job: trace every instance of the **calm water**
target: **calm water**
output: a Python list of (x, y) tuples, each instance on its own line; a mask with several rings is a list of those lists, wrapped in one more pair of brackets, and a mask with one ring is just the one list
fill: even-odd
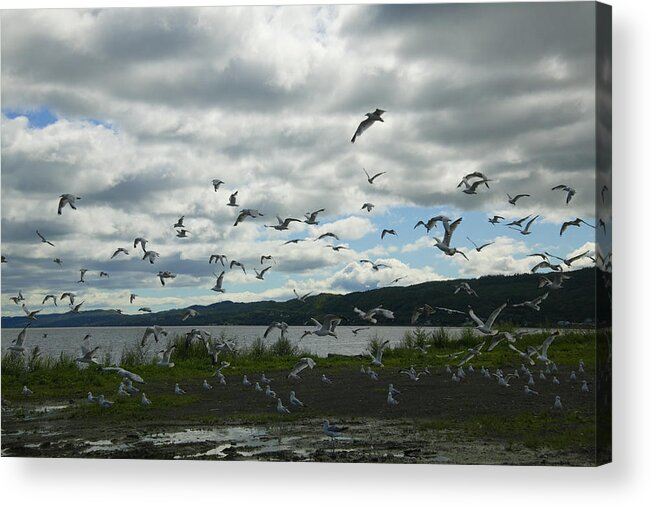
[[(124, 347), (139, 343), (143, 335), (145, 327), (74, 327), (70, 328), (48, 328), (28, 329), (25, 344), (26, 348), (30, 349), (38, 345), (43, 355), (58, 355), (62, 352), (75, 356), (79, 355), (81, 341), (86, 334), (92, 334), (92, 346), (101, 345), (102, 356), (106, 353), (111, 353), (114, 360), (118, 360)], [(337, 328), (338, 338), (307, 336), (301, 342), (302, 349), (320, 356), (326, 356), (330, 353), (346, 355), (356, 355), (364, 352), (371, 338), (389, 339), (392, 346), (398, 344), (407, 330), (413, 330), (413, 327), (389, 327), (375, 326), (360, 332), (356, 337), (348, 327)], [(216, 337), (223, 333), (234, 340), (239, 348), (249, 347), (255, 339), (263, 336), (266, 326), (180, 326), (166, 328), (171, 336), (188, 332), (194, 327), (206, 330)], [(16, 338), (21, 329), (3, 329), (1, 331), (1, 346), (3, 351), (10, 346), (12, 340)], [(288, 336), (291, 341), (297, 343), (305, 330), (314, 328), (294, 326), (289, 329)], [(464, 328), (445, 328), (451, 337), (460, 336)], [(280, 331), (274, 330), (265, 341), (271, 345), (280, 335)], [(160, 350), (165, 342), (149, 346), (154, 351)], [(436, 330), (428, 327), (427, 331)]]

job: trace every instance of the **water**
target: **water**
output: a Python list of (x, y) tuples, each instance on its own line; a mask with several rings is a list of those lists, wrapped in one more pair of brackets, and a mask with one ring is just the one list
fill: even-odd
[[(79, 356), (81, 342), (86, 334), (91, 334), (92, 338), (91, 342), (92, 346), (101, 345), (100, 357), (109, 352), (114, 360), (118, 360), (124, 348), (140, 342), (146, 327), (72, 327), (70, 328), (48, 328), (28, 329), (24, 347), (31, 349), (38, 345), (42, 355), (58, 356), (61, 352), (74, 356)], [(307, 336), (300, 343), (300, 347), (307, 352), (320, 356), (326, 356), (330, 354), (357, 355), (365, 352), (370, 338), (389, 339), (391, 347), (400, 343), (406, 331), (415, 329), (412, 327), (393, 327), (373, 326), (354, 335), (350, 327), (341, 327), (337, 328), (338, 340), (330, 337)], [(234, 340), (239, 348), (249, 347), (257, 338), (262, 338), (267, 327), (261, 326), (180, 326), (166, 328), (170, 338), (176, 334), (183, 334), (194, 328), (204, 329), (216, 337), (222, 334)], [(4, 352), (22, 329), (3, 329), (1, 333), (1, 348)], [(288, 339), (297, 344), (304, 331), (315, 327), (291, 326), (288, 332)], [(451, 338), (460, 337), (463, 331), (461, 327), (444, 328)], [(280, 331), (274, 329), (265, 341), (269, 345), (277, 340)], [(148, 344), (153, 352), (158, 351), (165, 346), (166, 338), (163, 342)], [(429, 332), (436, 328), (427, 328)]]

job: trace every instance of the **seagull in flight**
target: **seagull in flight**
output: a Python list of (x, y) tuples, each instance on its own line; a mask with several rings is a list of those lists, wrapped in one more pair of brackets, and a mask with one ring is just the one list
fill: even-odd
[(473, 348), (468, 348), (467, 351), (468, 353), (461, 360), (458, 365), (458, 367), (460, 367), (466, 363), (473, 359), (477, 356), (481, 354), (481, 350), (485, 344), (485, 341)]
[(312, 369), (316, 366), (316, 362), (312, 358), (308, 357), (303, 357), (296, 363), (290, 372), (287, 377), (288, 379), (292, 379), (299, 382), (302, 378), (298, 374), (307, 368)]
[(520, 234), (525, 235), (530, 235), (531, 233), (530, 228), (533, 223), (539, 216), (540, 215), (536, 215), (527, 222), (524, 229), (519, 230), (514, 227), (508, 227), (517, 230), (518, 230)]
[(490, 245), (494, 244), (495, 241), (492, 241), (484, 244), (480, 246), (477, 245), (471, 238), (467, 236), (467, 239), (472, 243), (475, 248), (475, 249), (477, 252), (481, 252), (481, 250)]
[(221, 180), (216, 178), (212, 180), (212, 184), (215, 192), (217, 192), (221, 185), (225, 183)]
[(141, 340), (140, 346), (143, 347), (146, 345), (148, 338), (149, 340), (152, 336), (157, 344), (163, 336), (167, 336), (168, 332), (164, 328), (157, 325), (152, 325), (154, 326), (146, 327), (143, 336)]
[(443, 240), (438, 239), (440, 238), (435, 237), (436, 244), (433, 245), (441, 250), (448, 256), (453, 256), (456, 254), (461, 254), (467, 261), (468, 258), (463, 251), (459, 250), (454, 247), (450, 247), (451, 238), (453, 233), (461, 222), (463, 218), (459, 218), (448, 225), (448, 224), (444, 219), (443, 222), (446, 229)]
[(380, 263), (376, 263), (366, 259), (362, 259), (364, 260), (359, 260), (360, 263), (367, 263), (371, 265), (372, 266), (372, 270), (377, 271), (379, 271), (381, 267), (382, 268), (391, 268), (388, 265)]
[(179, 238), (186, 238), (188, 233), (190, 233), (187, 229), (176, 230), (176, 237)]
[(144, 256), (143, 254), (142, 260), (149, 260), (150, 264), (154, 264), (155, 260), (155, 259), (160, 257), (160, 255), (158, 252), (151, 250), (147, 251), (145, 251)]
[(465, 282), (462, 282), (457, 285), (456, 285), (454, 293), (455, 294), (462, 290), (466, 292), (468, 295), (472, 295), (476, 297), (478, 297), (478, 296), (475, 290), (470, 287), (469, 283)]
[(306, 220), (302, 221), (305, 223), (311, 225), (318, 225), (319, 223), (316, 219), (319, 213), (326, 211), (323, 208), (312, 212), (305, 213)]
[(483, 173), (476, 171), (463, 176), (463, 177), (457, 186), (458, 189), (464, 184), (467, 188), (470, 183), (470, 179), (479, 178), (479, 184), (485, 184), (487, 188), (490, 188), (487, 182), (490, 181)]
[(512, 221), (512, 222), (505, 224), (508, 227), (514, 226), (519, 227), (521, 227), (523, 222), (530, 218), (532, 216), (530, 215), (526, 215), (528, 216), (515, 220)]
[(536, 311), (540, 311), (540, 305), (543, 301), (547, 299), (549, 292), (546, 293), (530, 301), (526, 301), (517, 304), (513, 304), (512, 307), (527, 307)]
[(305, 241), (305, 239), (291, 239), (293, 240), (289, 240), (283, 243), (283, 245), (293, 244), (297, 244), (299, 242)]
[(330, 245), (329, 244), (324, 247), (330, 248), (334, 251), (337, 252), (344, 250), (350, 249), (350, 248), (344, 245), (336, 245), (338, 246)]
[(367, 212), (371, 212), (375, 205), (371, 203), (364, 203), (362, 207), (361, 206), (361, 210), (367, 210)]
[(268, 326), (263, 335), (263, 339), (264, 337), (266, 339), (273, 329), (279, 329), (281, 332), (281, 337), (284, 338), (287, 332), (288, 328), (288, 324), (285, 322), (280, 322), (274, 321)]
[(236, 226), (247, 218), (251, 218), (253, 219), (264, 216), (262, 213), (257, 210), (253, 209), (242, 209), (238, 215), (235, 222), (234, 222), (233, 226)]
[(147, 252), (145, 247), (148, 241), (147, 239), (140, 237), (136, 237), (134, 240), (134, 245), (133, 247), (135, 248), (140, 244), (143, 251), (145, 253)]
[(259, 271), (255, 268), (254, 267), (254, 271), (256, 275), (255, 277), (260, 280), (264, 280), (264, 275), (270, 268), (271, 270), (271, 266), (269, 266)]
[(316, 241), (330, 237), (331, 237), (338, 241), (340, 240), (338, 236), (334, 233), (332, 232), (328, 232), (320, 235), (316, 238), (313, 240)]
[(265, 227), (274, 229), (280, 231), (288, 230), (289, 224), (293, 222), (301, 222), (301, 220), (294, 218), (289, 217), (284, 219), (282, 219), (278, 216), (276, 216), (278, 223), (277, 225), (265, 225)]
[(508, 201), (510, 204), (515, 206), (520, 198), (527, 197), (531, 197), (531, 195), (529, 194), (518, 194), (513, 197), (512, 197), (507, 192)]
[(152, 312), (151, 308), (147, 307), (142, 307), (137, 310), (141, 312), (146, 312), (150, 313)]
[(363, 169), (364, 172), (367, 178), (367, 180), (369, 184), (373, 184), (375, 180), (375, 179), (384, 174), (386, 174), (386, 172), (380, 172), (376, 174), (371, 177), (367, 171), (365, 170), (367, 169)]
[(555, 186), (551, 189), (552, 191), (557, 190), (562, 190), (567, 192), (566, 203), (567, 205), (571, 201), (573, 197), (576, 193), (576, 190), (570, 187), (563, 184)]
[(480, 185), (484, 184), (488, 187), (489, 187), (487, 183), (489, 181), (493, 181), (489, 179), (481, 179), (476, 181), (475, 181), (471, 184), (465, 181), (461, 181), (465, 184), (465, 189), (461, 191), (466, 194), (473, 195), (478, 194), (477, 189)]
[(173, 227), (176, 228), (183, 228), (184, 226), (183, 222), (184, 220), (184, 216), (183, 214), (174, 225)]
[(329, 314), (324, 317), (323, 324), (314, 318), (311, 318), (311, 320), (317, 328), (313, 331), (306, 330), (300, 339), (302, 339), (307, 335), (316, 335), (321, 337), (330, 336), (337, 338), (338, 337), (335, 331), (336, 327), (338, 326), (342, 319), (342, 318), (333, 314)]
[(381, 239), (384, 239), (385, 236), (388, 235), (398, 236), (397, 232), (393, 229), (383, 229), (382, 233), (381, 234)]
[(364, 328), (359, 328), (351, 329), (351, 332), (356, 336), (359, 332), (363, 330), (367, 330), (371, 328), (369, 327), (362, 327)]
[(415, 308), (412, 313), (410, 322), (413, 326), (421, 316), (429, 317), (434, 311), (434, 308), (427, 304)]
[(120, 247), (118, 248), (117, 248), (113, 254), (112, 253), (111, 259), (115, 258), (118, 254), (123, 253), (126, 255), (129, 255), (129, 251), (127, 249)]
[(389, 344), (390, 341), (387, 339), (380, 344), (377, 348), (374, 355), (370, 350), (366, 350), (367, 355), (372, 359), (371, 365), (379, 367), (384, 367), (382, 361), (382, 357), (385, 349)]
[(567, 221), (562, 224), (559, 235), (562, 236), (565, 231), (569, 226), (573, 226), (580, 227), (581, 224), (584, 224), (594, 229), (597, 228), (592, 225), (579, 218), (575, 218), (574, 220)]
[(382, 110), (378, 108), (374, 112), (366, 113), (367, 118), (360, 123), (355, 132), (351, 140), (351, 143), (355, 143), (357, 137), (361, 136), (363, 132), (367, 130), (371, 125), (377, 121), (384, 122), (384, 121), (381, 117), (386, 111)]
[(497, 318), (502, 310), (507, 306), (507, 303), (503, 303), (503, 304), (493, 311), (485, 323), (474, 313), (472, 307), (468, 306), (469, 310), (469, 315), (471, 318), (477, 325), (476, 329), (484, 334), (490, 335), (494, 335), (499, 332), (496, 330), (492, 330), (491, 328)]
[(77, 209), (75, 204), (77, 200), (81, 199), (81, 197), (76, 196), (72, 194), (62, 194), (59, 201), (57, 214), (61, 216), (63, 208), (68, 204), (72, 209), (76, 210)]
[(53, 300), (55, 306), (57, 306), (56, 297), (56, 296), (57, 295), (49, 294), (45, 296), (42, 302), (42, 304), (45, 304), (48, 299), (52, 299), (52, 302)]
[(196, 317), (199, 313), (199, 312), (193, 309), (189, 308), (183, 313), (182, 320), (183, 321), (184, 321), (190, 318)]
[(162, 285), (165, 286), (165, 279), (173, 279), (177, 276), (169, 271), (158, 271), (160, 272), (156, 275), (160, 280)]
[(83, 283), (85, 282), (84, 277), (85, 273), (88, 272), (88, 269), (83, 268), (81, 269), (80, 270), (80, 280), (76, 281), (79, 283)]
[(434, 218), (430, 218), (426, 223), (422, 220), (418, 221), (418, 222), (414, 227), (414, 229), (422, 225), (426, 230), (428, 234), (431, 230), (431, 229), (436, 227), (438, 221), (435, 216)]
[(245, 268), (243, 264), (235, 260), (231, 260), (229, 269), (233, 269), (233, 266), (237, 266), (241, 268), (244, 274), (246, 274), (246, 272)]
[(494, 225), (498, 223), (500, 223), (500, 221), (505, 219), (504, 217), (497, 215), (495, 215), (491, 218), (489, 218), (488, 222)]
[(119, 366), (115, 366), (111, 367), (102, 367), (97, 370), (107, 372), (114, 372), (123, 378), (127, 378), (133, 382), (143, 384), (146, 382), (140, 376)]
[(212, 254), (209, 259), (209, 264), (213, 263), (213, 260), (216, 264), (218, 260), (220, 263), (221, 261), (222, 266), (225, 266), (225, 261), (227, 262), (228, 260), (226, 255), (218, 254)]
[(572, 263), (582, 258), (587, 256), (590, 252), (591, 251), (587, 250), (586, 251), (580, 254), (573, 257), (567, 258), (566, 259), (553, 255), (549, 253), (545, 252), (549, 257), (555, 258), (559, 260), (565, 265), (568, 267), (571, 267)]
[(176, 345), (172, 344), (174, 345), (169, 346), (164, 350), (162, 350), (158, 353), (162, 356), (156, 364), (160, 367), (171, 368), (175, 366), (174, 362), (170, 362), (171, 355), (176, 347)]
[(63, 300), (64, 298), (68, 298), (71, 305), (74, 304), (74, 303), (76, 296), (74, 293), (70, 292), (65, 292), (61, 295), (60, 300)]
[(392, 311), (385, 309), (381, 305), (377, 307), (367, 311), (363, 311), (354, 306), (354, 312), (358, 314), (360, 318), (371, 323), (377, 323), (376, 315), (379, 315), (387, 319), (395, 319), (394, 314)]
[(46, 243), (54, 247), (55, 245), (44, 237), (37, 229), (36, 232), (36, 233), (41, 240), (42, 243)]
[(238, 193), (238, 191), (236, 191), (230, 195), (228, 204), (227, 205), (231, 207), (237, 207), (239, 206), (236, 201)]
[(74, 306), (72, 302), (70, 305), (71, 308), (70, 313), (79, 313), (80, 308), (83, 304), (86, 301), (82, 301), (82, 302)]
[(223, 293), (226, 291), (222, 287), (225, 271), (221, 271), (220, 275), (215, 275), (217, 274), (213, 272), (213, 273), (217, 279), (215, 285), (210, 289), (213, 291)]
[(12, 345), (7, 348), (11, 351), (18, 353), (24, 353), (25, 350), (24, 343), (26, 336), (26, 332), (29, 326), (31, 326), (31, 321), (23, 328), (14, 341), (12, 341)]
[(53, 261), (53, 262), (58, 264), (61, 268), (62, 266), (63, 261), (59, 258), (55, 258)]
[(311, 291), (303, 295), (302, 296), (297, 293), (295, 289), (293, 289), (293, 293), (295, 294), (297, 300), (304, 303), (305, 301), (306, 303), (306, 298), (312, 294), (313, 292)]

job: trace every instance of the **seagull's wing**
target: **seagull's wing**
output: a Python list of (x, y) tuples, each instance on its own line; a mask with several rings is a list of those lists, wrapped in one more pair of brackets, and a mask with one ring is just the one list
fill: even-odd
[(555, 332), (546, 338), (542, 345), (542, 355), (547, 356), (547, 352), (550, 345), (551, 345), (558, 334), (558, 332)]
[(481, 252), (482, 249), (490, 245), (494, 244), (494, 241), (492, 241), (487, 243), (486, 243), (481, 246), (478, 248), (477, 249), (478, 252)]
[(493, 324), (495, 320), (499, 315), (502, 310), (506, 307), (507, 303), (504, 303), (492, 312), (486, 323), (486, 326), (490, 328)]
[(569, 264), (573, 263), (574, 261), (578, 260), (583, 257), (589, 254), (589, 251), (586, 251), (582, 253), (566, 260), (565, 262)]
[(474, 312), (472, 308), (469, 308), (469, 312), (468, 313), (472, 320), (479, 326), (483, 326), (485, 324), (484, 323)]

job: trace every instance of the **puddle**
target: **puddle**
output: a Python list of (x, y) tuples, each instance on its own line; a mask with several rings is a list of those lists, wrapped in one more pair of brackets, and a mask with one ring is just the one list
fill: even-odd
[(122, 451), (130, 448), (130, 445), (123, 443), (114, 443), (109, 440), (98, 440), (96, 441), (85, 441), (84, 444), (88, 447), (83, 450), (83, 453), (106, 452)]

